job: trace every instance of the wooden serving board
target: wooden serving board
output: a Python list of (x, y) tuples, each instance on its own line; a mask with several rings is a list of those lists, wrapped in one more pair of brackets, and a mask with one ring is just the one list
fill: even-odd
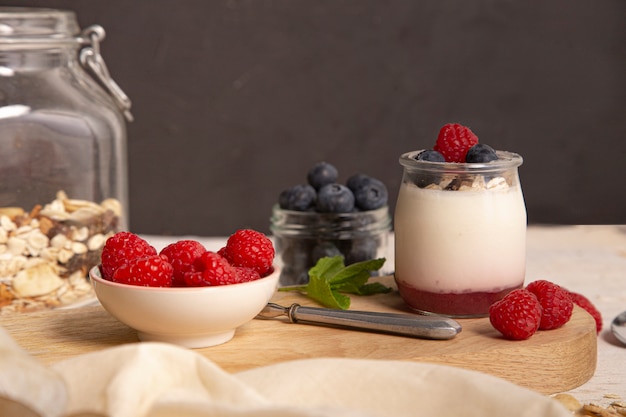
[[(570, 390), (588, 381), (595, 371), (597, 355), (597, 339), (594, 319), (582, 309), (575, 307), (571, 320), (562, 328), (549, 331), (541, 331), (524, 341), (510, 341), (503, 339), (491, 325), (488, 318), (459, 320), (464, 330), (452, 340), (428, 340), (302, 324), (292, 324), (282, 319), (254, 320), (238, 329), (234, 339), (222, 345), (197, 350), (227, 371), (235, 372), (288, 360), (321, 357), (335, 357), (417, 361), (449, 365), (485, 372), (545, 394), (550, 394)], [(24, 349), (44, 363), (49, 364), (84, 353), (103, 349), (126, 343), (139, 343), (135, 332), (109, 315), (100, 305), (88, 307), (4, 316), (0, 317), (0, 323)], [(396, 292), (366, 297), (353, 296), (351, 309), (410, 313)], [(285, 305), (296, 302), (304, 305), (317, 306), (314, 302), (296, 293), (278, 292), (272, 301)], [(384, 283), (393, 287), (392, 277), (384, 277)]]

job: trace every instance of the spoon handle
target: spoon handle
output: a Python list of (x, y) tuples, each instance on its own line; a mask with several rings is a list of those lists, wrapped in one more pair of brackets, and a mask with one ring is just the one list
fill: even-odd
[(288, 307), (287, 314), (292, 323), (321, 324), (374, 331), (428, 339), (451, 339), (461, 331), (461, 325), (454, 320), (445, 317), (425, 316), (414, 314), (402, 314), (347, 310), (341, 310), (301, 306), (296, 303)]

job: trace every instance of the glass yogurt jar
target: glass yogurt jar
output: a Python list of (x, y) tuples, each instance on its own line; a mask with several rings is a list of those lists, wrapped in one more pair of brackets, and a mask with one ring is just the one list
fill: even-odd
[(522, 156), (511, 152), (497, 151), (498, 159), (487, 163), (456, 163), (423, 161), (416, 158), (422, 150), (402, 154), (399, 160), (404, 169), (394, 217), (395, 251), (395, 279), (401, 296), (410, 308), (421, 313), (460, 317), (480, 317), (488, 315), (489, 306), (514, 289), (522, 287), (525, 274), (526, 240), (526, 210), (517, 169), (522, 163)]

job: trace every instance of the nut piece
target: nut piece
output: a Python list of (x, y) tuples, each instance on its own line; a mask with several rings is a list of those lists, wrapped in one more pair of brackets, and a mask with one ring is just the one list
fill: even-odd
[(116, 199), (109, 198), (102, 201), (101, 205), (104, 209), (112, 211), (115, 216), (120, 217), (122, 216), (123, 212), (122, 206), (120, 202)]
[(3, 215), (1, 216), (0, 217), (0, 227), (5, 230), (9, 232), (15, 231), (17, 229), (17, 225), (7, 216)]
[(0, 209), (0, 216), (6, 216), (9, 218), (13, 218), (20, 217), (25, 215), (25, 210), (19, 207), (3, 207), (1, 208)]
[(13, 281), (13, 289), (18, 297), (35, 297), (50, 293), (57, 289), (63, 285), (63, 281), (50, 264), (43, 263), (30, 268), (22, 270), (16, 275)]
[(616, 407), (615, 402), (605, 408), (605, 407), (592, 403), (583, 405), (581, 415), (586, 416), (613, 417), (622, 417), (626, 415), (626, 409), (617, 405)]
[(0, 277), (10, 277), (18, 273), (20, 270), (24, 268), (27, 262), (27, 258), (21, 255), (15, 256), (10, 253), (2, 253), (0, 256)]
[(582, 409), (582, 405), (576, 398), (569, 394), (562, 393), (552, 396), (552, 398), (558, 401), (566, 408), (570, 411), (574, 412), (578, 412)]
[(95, 234), (89, 238), (88, 243), (87, 241), (87, 246), (90, 251), (95, 251), (103, 248), (106, 242), (106, 237), (102, 234)]
[(486, 188), (491, 190), (500, 189), (507, 189), (509, 186), (505, 178), (501, 177), (496, 177), (492, 179), (486, 184)]
[(0, 283), (0, 307), (10, 304), (15, 297), (13, 295), (9, 290), (5, 284)]

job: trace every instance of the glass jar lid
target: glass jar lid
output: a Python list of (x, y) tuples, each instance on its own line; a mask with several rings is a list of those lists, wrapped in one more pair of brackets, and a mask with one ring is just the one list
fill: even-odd
[(100, 43), (105, 37), (105, 31), (100, 25), (94, 25), (90, 26), (81, 31), (75, 13), (71, 11), (45, 8), (7, 7), (0, 7), (0, 52), (6, 51), (43, 49), (55, 46), (74, 45), (80, 49), (79, 58), (82, 67), (107, 91), (128, 121), (132, 121), (133, 117), (130, 111), (131, 101), (121, 88), (117, 85), (110, 75), (107, 67), (100, 53)]
[(82, 43), (80, 36), (80, 30), (75, 13), (71, 11), (39, 8), (13, 7), (0, 7), (0, 44), (3, 48), (13, 44), (30, 44), (35, 45), (39, 43), (47, 44), (54, 43), (60, 44), (67, 43)]

